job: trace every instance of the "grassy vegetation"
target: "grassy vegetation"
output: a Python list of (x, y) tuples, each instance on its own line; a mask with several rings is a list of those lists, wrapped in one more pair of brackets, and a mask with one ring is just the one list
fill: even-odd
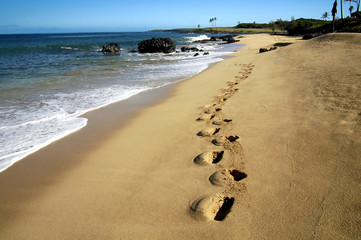
[[(310, 25), (308, 21), (302, 21), (293, 25), (287, 29), (287, 30), (290, 35), (296, 35), (313, 33), (317, 33), (321, 34), (328, 33), (332, 32), (332, 22), (330, 21), (316, 22)], [(343, 20), (338, 20), (335, 22), (335, 26), (336, 32), (354, 32), (361, 33), (361, 19), (353, 18), (346, 18), (342, 21)]]
[[(339, 20), (337, 20), (336, 23), (336, 31), (339, 32), (350, 32), (361, 33), (361, 18), (347, 18), (343, 20), (345, 21)], [(316, 29), (316, 32), (320, 32), (324, 33), (326, 32), (330, 32), (332, 24), (333, 23), (329, 23), (329, 25), (327, 25), (323, 26), (318, 29)]]

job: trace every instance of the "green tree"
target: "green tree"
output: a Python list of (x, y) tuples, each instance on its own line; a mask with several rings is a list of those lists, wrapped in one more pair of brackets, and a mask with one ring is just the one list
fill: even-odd
[(275, 32), (276, 25), (274, 21), (270, 21), (269, 23), (273, 32)]

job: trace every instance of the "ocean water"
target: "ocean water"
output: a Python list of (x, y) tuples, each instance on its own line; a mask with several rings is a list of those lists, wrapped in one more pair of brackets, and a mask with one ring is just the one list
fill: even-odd
[[(222, 56), (236, 50), (237, 45), (221, 45), (217, 43), (197, 44), (192, 42), (196, 40), (207, 39), (212, 35), (152, 32), (140, 33), (97, 33), (63, 34), (0, 35), (0, 172), (28, 155), (65, 136), (86, 126), (88, 120), (81, 116), (87, 112), (130, 97), (143, 91), (159, 87), (189, 78), (207, 68), (210, 64), (223, 60)], [(183, 46), (197, 46), (210, 54), (194, 57), (195, 53), (143, 54), (128, 52), (137, 48), (138, 42), (153, 37), (169, 37), (176, 41), (178, 51)], [(101, 51), (103, 45), (112, 42), (117, 42), (121, 48), (120, 55), (104, 55)]]

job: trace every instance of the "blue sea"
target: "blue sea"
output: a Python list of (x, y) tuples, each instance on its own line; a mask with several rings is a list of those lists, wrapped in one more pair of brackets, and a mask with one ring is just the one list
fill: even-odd
[[(159, 87), (189, 78), (205, 69), (213, 63), (223, 60), (222, 55), (236, 51), (237, 45), (221, 45), (217, 43), (198, 44), (192, 42), (209, 38), (213, 35), (156, 32), (139, 32), (135, 33), (93, 33), (0, 35), (0, 172), (28, 155), (65, 136), (82, 128), (87, 125), (87, 119), (81, 116), (86, 112), (123, 100), (147, 90)], [(130, 52), (137, 49), (137, 44), (141, 41), (153, 37), (163, 37), (172, 38), (177, 44), (178, 53), (165, 54), (161, 53), (145, 54)], [(104, 55), (101, 51), (103, 44), (117, 42), (121, 48), (120, 55)], [(180, 52), (181, 46), (195, 46), (210, 54), (193, 57), (195, 52), (185, 53)]]

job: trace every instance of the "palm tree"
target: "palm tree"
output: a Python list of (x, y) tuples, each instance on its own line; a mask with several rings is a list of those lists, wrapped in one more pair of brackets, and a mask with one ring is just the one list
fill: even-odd
[(329, 19), (329, 15), (328, 12), (326, 12), (322, 15), (321, 19), (322, 18), (325, 20)]
[(348, 0), (346, 1), (350, 1), (350, 6), (351, 4), (351, 2), (355, 2), (357, 5), (357, 11), (359, 11), (360, 7), (360, 2), (361, 0)]
[(217, 19), (218, 18), (214, 17), (215, 25), (216, 28), (216, 23)]
[(208, 21), (211, 23), (213, 29), (213, 24), (214, 18), (212, 18)]
[(351, 5), (349, 9), (350, 13), (350, 18), (352, 13), (352, 12), (354, 9), (355, 8)]
[(359, 5), (360, 0), (343, 0), (346, 2), (350, 2), (350, 7), (349, 9), (350, 13), (350, 17), (351, 15), (351, 14), (354, 9), (354, 7), (352, 5), (353, 2)]
[(335, 0), (335, 3), (334, 1), (333, 7), (331, 13), (332, 11), (333, 21), (333, 32), (335, 32), (335, 19), (337, 11), (337, 0)]
[(341, 19), (343, 23), (343, 2), (344, 1), (340, 0), (341, 4)]

